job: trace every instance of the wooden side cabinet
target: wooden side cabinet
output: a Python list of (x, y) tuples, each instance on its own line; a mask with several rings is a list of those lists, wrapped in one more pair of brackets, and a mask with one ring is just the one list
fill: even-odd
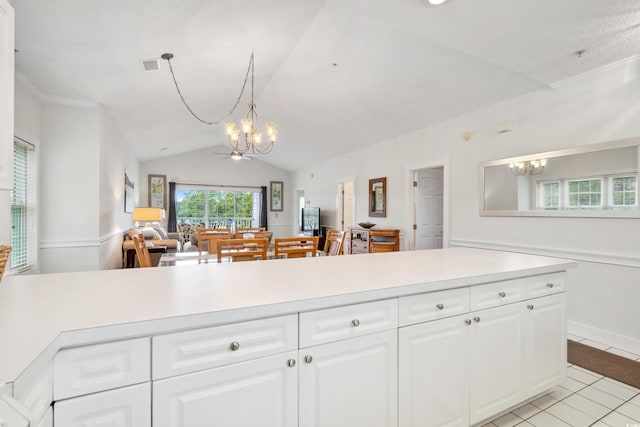
[(381, 252), (390, 252), (399, 251), (399, 239), (400, 229), (375, 229), (353, 228), (347, 230), (348, 245), (349, 253), (354, 254)]

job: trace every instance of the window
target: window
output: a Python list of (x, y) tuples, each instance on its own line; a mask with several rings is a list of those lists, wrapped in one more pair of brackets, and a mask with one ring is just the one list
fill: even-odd
[(184, 188), (177, 187), (176, 194), (177, 224), (194, 224), (209, 228), (237, 228), (258, 227), (260, 222), (261, 194), (260, 190), (240, 191), (211, 190), (204, 187), (198, 188)]
[(540, 199), (539, 204), (542, 210), (558, 210), (560, 207), (560, 181), (554, 182), (545, 182), (541, 183)]
[(571, 180), (567, 181), (567, 195), (568, 201), (567, 206), (571, 209), (581, 209), (602, 208), (602, 178), (595, 179)]
[(629, 208), (637, 206), (637, 176), (619, 176), (611, 178), (611, 205), (615, 208)]
[(35, 226), (36, 221), (35, 208), (35, 159), (34, 152), (31, 146), (16, 140), (14, 144), (14, 183), (11, 195), (11, 244), (12, 248), (11, 257), (11, 271), (24, 271), (35, 265)]
[(602, 209), (628, 209), (637, 207), (637, 175), (630, 175), (609, 175), (597, 177), (563, 179), (555, 181), (537, 181), (537, 188), (538, 210), (553, 210), (570, 209), (579, 210)]

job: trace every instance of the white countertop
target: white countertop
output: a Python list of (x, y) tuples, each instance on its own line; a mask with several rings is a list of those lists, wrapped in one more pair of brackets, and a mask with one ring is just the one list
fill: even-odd
[(19, 276), (6, 277), (0, 285), (0, 383), (14, 381), (46, 348), (49, 353), (60, 347), (120, 338), (147, 335), (170, 330), (225, 323), (444, 289), (466, 286), (517, 277), (561, 271), (576, 265), (573, 261), (513, 253), (466, 248), (451, 248), (440, 250), (418, 251), (237, 263)]

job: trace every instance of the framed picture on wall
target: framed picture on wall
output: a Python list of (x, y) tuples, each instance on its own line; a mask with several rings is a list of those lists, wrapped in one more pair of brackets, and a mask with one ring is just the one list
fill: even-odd
[(270, 211), (283, 211), (283, 181), (270, 181)]
[(166, 179), (166, 175), (153, 175), (149, 174), (148, 177), (148, 206), (151, 207), (166, 209), (166, 199), (167, 189), (166, 191), (167, 184)]
[(130, 179), (125, 170), (124, 179), (125, 188), (124, 195), (124, 213), (131, 213), (133, 212), (135, 196), (135, 187), (134, 182)]

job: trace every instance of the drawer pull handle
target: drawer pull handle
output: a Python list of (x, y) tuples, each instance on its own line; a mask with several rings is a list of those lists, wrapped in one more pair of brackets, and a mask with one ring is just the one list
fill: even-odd
[(480, 321), (480, 317), (478, 316), (476, 316), (472, 319), (477, 323), (481, 322)]
[(352, 323), (353, 327), (358, 327), (360, 325), (360, 321), (357, 319), (353, 319), (351, 323)]
[(287, 366), (290, 367), (294, 367), (296, 363), (295, 359), (288, 359), (287, 362)]
[(554, 286), (555, 285), (551, 282), (549, 282), (548, 284), (547, 282), (547, 287), (549, 288), (553, 288)]
[(501, 291), (501, 292), (498, 293), (499, 296), (503, 298), (506, 296), (506, 293)]
[(533, 310), (534, 309), (534, 305), (530, 304), (528, 306), (527, 304), (527, 308), (530, 310)]
[(443, 310), (444, 306), (443, 304), (437, 304), (436, 307), (439, 310)]
[(240, 344), (237, 342), (232, 342), (230, 346), (231, 351), (236, 351), (240, 348)]
[(304, 358), (305, 363), (309, 364), (313, 361), (313, 357), (310, 355), (306, 355)]
[(471, 319), (465, 319), (465, 323), (468, 325), (471, 325), (472, 322)]

